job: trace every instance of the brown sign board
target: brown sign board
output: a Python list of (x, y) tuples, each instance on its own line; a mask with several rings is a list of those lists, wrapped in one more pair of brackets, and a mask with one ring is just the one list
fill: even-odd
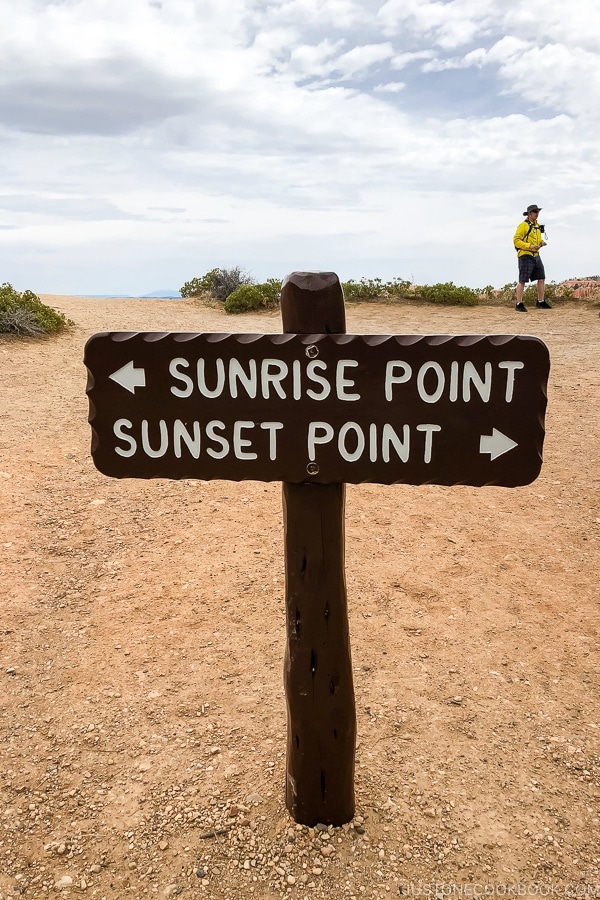
[(86, 344), (84, 362), (87, 367), (93, 463), (109, 477), (281, 481), (288, 482), (471, 485), (520, 486), (534, 481), (541, 468), (550, 355), (544, 343), (533, 336), (479, 335), (219, 334), (112, 332), (93, 335)]

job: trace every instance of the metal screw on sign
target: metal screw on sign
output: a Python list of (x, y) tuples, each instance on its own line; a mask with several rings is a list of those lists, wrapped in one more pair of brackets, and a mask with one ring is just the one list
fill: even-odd
[(319, 353), (318, 347), (314, 345), (308, 345), (305, 352), (307, 357), (311, 359), (318, 357)]

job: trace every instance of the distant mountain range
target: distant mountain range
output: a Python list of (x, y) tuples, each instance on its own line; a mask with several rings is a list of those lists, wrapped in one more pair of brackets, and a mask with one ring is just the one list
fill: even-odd
[(141, 295), (140, 295), (139, 299), (181, 299), (180, 291), (175, 291), (171, 289), (164, 289)]
[(91, 298), (104, 299), (115, 299), (119, 298), (126, 299), (182, 299), (179, 291), (168, 289), (164, 289), (137, 296), (125, 294), (93, 295), (85, 295)]

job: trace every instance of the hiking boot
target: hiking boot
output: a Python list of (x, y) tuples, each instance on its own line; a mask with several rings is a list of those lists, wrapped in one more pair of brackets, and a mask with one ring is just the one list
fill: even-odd
[(515, 310), (519, 312), (526, 312), (528, 311), (524, 303), (522, 301), (517, 303), (516, 302)]
[(536, 301), (536, 308), (541, 309), (551, 309), (552, 307), (551, 305), (546, 302), (546, 300), (541, 300), (543, 301)]

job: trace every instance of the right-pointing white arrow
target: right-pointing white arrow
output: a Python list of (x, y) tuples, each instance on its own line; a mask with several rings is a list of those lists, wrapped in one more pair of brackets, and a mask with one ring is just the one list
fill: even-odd
[(495, 460), (496, 458), (518, 446), (518, 444), (498, 430), (494, 428), (491, 435), (482, 435), (480, 439), (480, 453), (489, 453), (491, 461)]
[(135, 387), (144, 387), (146, 383), (145, 372), (144, 368), (136, 368), (132, 360), (115, 372), (109, 376), (113, 380), (131, 393), (135, 393)]

